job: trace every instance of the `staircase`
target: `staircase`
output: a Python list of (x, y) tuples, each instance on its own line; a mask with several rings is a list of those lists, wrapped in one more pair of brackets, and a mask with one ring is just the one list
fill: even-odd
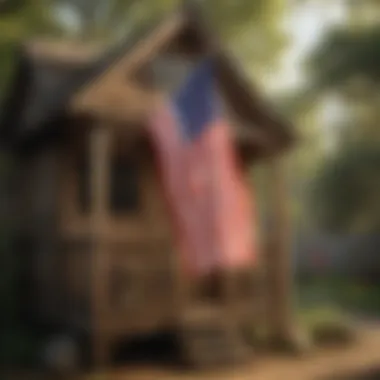
[(226, 317), (226, 313), (217, 309), (203, 308), (203, 309), (190, 312), (183, 323), (180, 334), (182, 342), (183, 354), (186, 363), (193, 367), (202, 368), (229, 366), (240, 363), (249, 358), (250, 350), (245, 344), (239, 331), (237, 328), (233, 328), (233, 324)]

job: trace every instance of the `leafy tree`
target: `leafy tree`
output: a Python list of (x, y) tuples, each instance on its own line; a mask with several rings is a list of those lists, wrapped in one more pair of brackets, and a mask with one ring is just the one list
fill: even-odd
[(332, 31), (309, 59), (309, 71), (317, 88), (321, 89), (332, 88), (336, 88), (341, 86), (351, 79), (357, 77), (366, 77), (376, 81), (380, 81), (380, 26), (375, 26), (358, 31), (356, 30), (352, 31), (344, 29), (338, 29)]
[(348, 120), (340, 130), (339, 146), (335, 154), (327, 158), (321, 167), (314, 182), (314, 190), (311, 197), (310, 208), (319, 226), (337, 230), (369, 232), (380, 229), (378, 202), (375, 195), (379, 193), (379, 182), (380, 136), (378, 125), (380, 118), (379, 104), (380, 58), (380, 22), (366, 18), (368, 14), (380, 11), (379, 3), (368, 0), (348, 3), (349, 16), (346, 25), (333, 29), (309, 57), (307, 65), (312, 82), (310, 99), (315, 99), (328, 93), (333, 93), (339, 97), (346, 106)]
[(0, 97), (12, 74), (13, 63), (13, 59), (15, 51), (21, 42), (31, 35), (36, 34), (58, 34), (62, 32), (61, 28), (51, 19), (49, 4), (49, 0), (39, 0), (27, 1), (18, 0), (20, 1), (10, 2), (12, 6), (4, 7), (0, 13)]
[(380, 191), (380, 150), (378, 144), (369, 144), (365, 145), (355, 145), (345, 147), (323, 163), (322, 169), (316, 177), (314, 190), (311, 196), (312, 214), (314, 214), (319, 225), (334, 231), (371, 232), (377, 232), (380, 227), (380, 212), (378, 198)]

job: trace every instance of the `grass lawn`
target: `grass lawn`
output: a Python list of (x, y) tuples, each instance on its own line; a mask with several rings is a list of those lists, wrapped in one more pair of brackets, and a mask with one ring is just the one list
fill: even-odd
[(298, 304), (301, 309), (318, 307), (337, 309), (343, 309), (347, 311), (362, 314), (369, 314), (372, 316), (380, 316), (380, 285), (368, 285), (344, 279), (332, 278), (321, 278), (299, 284), (297, 290), (297, 300)]

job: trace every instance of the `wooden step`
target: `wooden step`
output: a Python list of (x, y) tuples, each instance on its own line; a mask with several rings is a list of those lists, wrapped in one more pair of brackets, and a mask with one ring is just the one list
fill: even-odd
[(223, 315), (214, 311), (214, 313), (203, 313), (204, 318), (198, 318), (202, 313), (198, 313), (196, 318), (190, 318), (186, 320), (186, 324), (183, 325), (180, 334), (182, 341), (184, 357), (185, 361), (194, 367), (201, 368), (236, 364), (243, 361), (249, 357), (249, 352), (238, 330), (233, 328), (233, 324), (228, 321)]

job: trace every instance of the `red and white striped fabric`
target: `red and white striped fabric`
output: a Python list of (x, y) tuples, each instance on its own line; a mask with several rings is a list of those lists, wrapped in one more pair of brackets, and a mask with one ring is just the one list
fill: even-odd
[[(157, 154), (163, 188), (168, 201), (174, 229), (185, 266), (192, 274), (203, 275), (217, 269), (241, 267), (252, 263), (255, 256), (254, 231), (252, 216), (252, 207), (249, 192), (238, 164), (234, 145), (230, 136), (229, 126), (213, 106), (205, 107), (204, 102), (208, 102), (215, 92), (207, 92), (211, 87), (203, 87), (210, 75), (204, 78), (204, 72), (195, 72), (185, 87), (192, 90), (191, 98), (182, 103), (165, 99), (155, 108), (150, 121), (149, 129)], [(193, 126), (186, 123), (193, 117), (196, 122)], [(198, 88), (193, 85), (201, 82), (203, 86)], [(203, 99), (203, 105), (196, 103)], [(191, 103), (195, 98), (195, 103)]]

